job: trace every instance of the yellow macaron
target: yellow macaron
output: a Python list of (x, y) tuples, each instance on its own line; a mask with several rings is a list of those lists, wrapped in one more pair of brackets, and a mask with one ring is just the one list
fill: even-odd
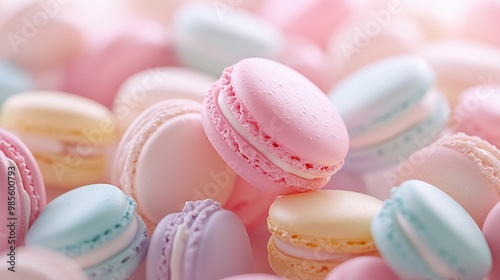
[(16, 134), (28, 147), (32, 152), (41, 170), (46, 187), (69, 189), (88, 184), (105, 182), (110, 161), (110, 152), (116, 137), (116, 122), (113, 113), (106, 107), (92, 100), (72, 94), (53, 91), (29, 91), (11, 96), (2, 104), (0, 119), (0, 126)]
[(300, 279), (323, 279), (329, 271), (342, 262), (361, 255), (378, 255), (377, 249), (370, 232), (370, 225), (373, 218), (382, 208), (382, 200), (363, 194), (349, 191), (337, 190), (321, 190), (313, 192), (294, 194), (281, 197), (272, 204), (269, 211), (268, 228), (272, 235), (268, 243), (268, 256), (271, 267), (278, 275), (285, 278), (294, 277), (300, 277)]

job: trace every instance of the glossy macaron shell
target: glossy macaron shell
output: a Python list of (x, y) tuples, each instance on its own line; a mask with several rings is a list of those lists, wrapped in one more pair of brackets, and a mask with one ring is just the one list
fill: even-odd
[(260, 58), (245, 59), (226, 69), (219, 82), (213, 86), (205, 101), (203, 111), (204, 117), (203, 122), (208, 138), (227, 163), (233, 163), (235, 171), (247, 181), (265, 191), (282, 194), (321, 188), (336, 171), (341, 167), (348, 148), (348, 137), (345, 125), (335, 108), (321, 90), (299, 73), (279, 63)]
[[(209, 200), (188, 202), (182, 213), (174, 213), (167, 216), (159, 223), (151, 239), (147, 267), (147, 279), (174, 279), (178, 276), (182, 279), (205, 280), (215, 280), (232, 275), (248, 273), (252, 272), (252, 254), (248, 236), (243, 225), (234, 213), (222, 209), (219, 204)], [(177, 237), (183, 229), (185, 237)]]
[[(185, 201), (209, 198), (213, 198), (223, 204), (227, 201), (233, 188), (235, 173), (220, 157), (210, 144), (202, 128), (201, 111), (201, 105), (196, 101), (184, 99), (173, 99), (160, 102), (140, 114), (128, 129), (117, 148), (113, 174), (113, 181), (128, 194), (134, 197), (138, 204), (138, 210), (149, 223), (156, 224), (167, 214), (180, 211)], [(197, 176), (187, 176), (193, 172)]]
[(394, 270), (401, 278), (410, 279), (422, 277), (428, 279), (481, 279), (489, 273), (492, 265), (491, 253), (485, 239), (477, 225), (464, 208), (444, 192), (426, 182), (415, 180), (409, 180), (393, 190), (391, 199), (386, 201), (382, 210), (372, 221), (371, 229), (378, 249)]

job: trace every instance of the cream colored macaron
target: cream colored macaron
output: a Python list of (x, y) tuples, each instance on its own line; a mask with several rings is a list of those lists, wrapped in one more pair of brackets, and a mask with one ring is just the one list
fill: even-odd
[(269, 241), (268, 246), (269, 261), (272, 268), (278, 275), (285, 278), (295, 275), (301, 275), (309, 279), (323, 279), (329, 271), (342, 262), (358, 256), (367, 255), (378, 255), (370, 230), (371, 221), (382, 207), (382, 200), (360, 193), (340, 190), (320, 190), (320, 191), (301, 193), (284, 196), (276, 200), (270, 207), (268, 221), (268, 228), (272, 236)]
[(40, 168), (47, 187), (61, 188), (68, 189), (87, 184), (106, 182), (110, 149), (115, 141), (115, 118), (111, 111), (102, 105), (94, 101), (68, 93), (51, 91), (31, 91), (15, 95), (7, 99), (2, 105), (0, 119), (0, 126), (16, 134), (31, 150)]

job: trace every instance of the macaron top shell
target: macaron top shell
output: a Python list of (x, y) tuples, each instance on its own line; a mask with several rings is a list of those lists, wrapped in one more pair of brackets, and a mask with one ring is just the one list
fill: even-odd
[[(319, 191), (288, 195), (281, 197), (274, 202), (269, 209), (268, 226), (271, 233), (284, 241), (300, 247), (306, 248), (317, 245), (330, 246), (334, 245), (338, 250), (351, 253), (355, 252), (375, 250), (375, 245), (371, 237), (370, 224), (372, 219), (382, 207), (382, 200), (363, 194), (349, 191), (337, 190), (321, 190)], [(293, 238), (299, 236), (302, 238)]]
[(40, 245), (60, 251), (69, 256), (77, 256), (96, 248), (114, 238), (124, 231), (134, 218), (134, 213), (136, 205), (134, 201), (115, 186), (104, 184), (96, 184), (78, 188), (60, 195), (49, 204), (35, 222), (27, 234), (26, 243), (30, 245)]
[[(229, 96), (233, 94), (239, 101), (240, 106), (235, 106), (234, 111), (241, 110), (239, 120), (251, 134), (269, 134), (272, 139), (265, 144), (269, 150), (279, 144), (294, 152), (297, 156), (321, 165), (335, 165), (343, 161), (348, 149), (348, 137), (345, 124), (335, 108), (321, 90), (310, 81), (297, 72), (276, 62), (259, 58), (245, 59), (234, 65), (231, 75), (231, 83), (232, 91)], [(263, 124), (259, 128), (252, 120), (258, 124)]]

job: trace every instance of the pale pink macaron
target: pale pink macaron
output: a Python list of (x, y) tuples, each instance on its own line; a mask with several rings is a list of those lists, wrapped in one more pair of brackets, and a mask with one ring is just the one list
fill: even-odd
[(375, 280), (397, 280), (399, 279), (394, 273), (386, 262), (382, 259), (378, 257), (368, 256), (364, 256), (362, 257), (358, 257), (347, 261), (341, 264), (334, 269), (328, 274), (324, 280), (368, 280), (366, 279)]
[(500, 83), (500, 50), (492, 45), (475, 41), (454, 39), (445, 39), (437, 41), (430, 42), (421, 46), (417, 51), (434, 69), (436, 73), (436, 87), (445, 94), (452, 105), (455, 105), (458, 100), (458, 96), (467, 88), (483, 84)]
[(490, 249), (492, 255), (493, 265), (492, 270), (486, 280), (493, 280), (500, 279), (500, 238), (497, 237), (500, 231), (500, 203), (497, 203), (492, 209), (488, 215), (485, 221), (482, 231), (486, 239)]
[(461, 25), (458, 32), (466, 38), (480, 41), (500, 47), (500, 34), (498, 31), (498, 26), (500, 26), (500, 2), (495, 0), (487, 0), (485, 1), (471, 1), (462, 20), (460, 21)]
[(218, 201), (223, 207), (228, 200), (233, 189), (236, 174), (223, 160), (217, 153), (208, 140), (202, 127), (201, 104), (193, 100), (183, 99), (168, 99), (151, 106), (140, 114), (129, 127), (123, 136), (118, 146), (112, 170), (112, 181), (126, 193), (136, 199), (138, 212), (145, 221), (151, 231), (162, 218), (167, 215), (182, 210), (186, 201), (199, 200), (209, 198)]
[(120, 87), (115, 97), (112, 108), (117, 117), (120, 132), (123, 133), (126, 129), (140, 113), (150, 106), (163, 100), (179, 98), (190, 99), (197, 101), (201, 103), (211, 86), (217, 79), (197, 70), (181, 67), (154, 67), (137, 73), (126, 79)]
[(67, 65), (83, 52), (85, 45), (84, 37), (81, 30), (75, 25), (63, 17), (60, 5), (51, 5), (48, 3), (32, 3), (13, 10), (5, 20), (0, 22), (0, 57), (4, 57), (16, 63), (29, 70), (38, 72)]
[(203, 127), (210, 141), (220, 155), (241, 177), (254, 186), (266, 192), (277, 194), (286, 194), (320, 189), (328, 182), (330, 177), (342, 167), (349, 143), (346, 126), (338, 112), (325, 94), (309, 80), (294, 70), (277, 62), (261, 58), (247, 58), (225, 69), (219, 81), (213, 86), (205, 99), (202, 114)]
[(88, 278), (80, 266), (72, 259), (55, 251), (38, 247), (23, 247), (16, 248), (13, 259), (9, 254), (13, 253), (10, 251), (1, 252), (0, 259), (0, 279), (33, 280), (51, 280), (55, 279), (76, 280), (87, 280)]
[(321, 47), (326, 47), (329, 38), (337, 29), (339, 23), (353, 15), (355, 12), (354, 5), (349, 1), (341, 0), (337, 1), (325, 0), (297, 1), (276, 0), (270, 0), (261, 5), (260, 13), (263, 17), (274, 23), (284, 31), (289, 34), (299, 34), (309, 38)]
[(456, 132), (463, 132), (469, 135), (473, 135), (478, 136), (499, 148), (500, 148), (500, 130), (496, 129), (500, 121), (500, 85), (483, 85), (470, 88), (463, 92), (459, 97), (458, 103), (453, 112), (449, 120), (449, 129)]
[(126, 25), (123, 25), (106, 35), (106, 39), (97, 43), (68, 68), (63, 87), (64, 91), (80, 95), (92, 99), (110, 107), (121, 84), (132, 75), (145, 69), (175, 64), (168, 33), (166, 29), (158, 23), (146, 21), (133, 21)]
[(403, 182), (410, 179), (417, 179), (431, 184), (445, 192), (459, 203), (471, 216), (481, 229), (488, 214), (495, 204), (500, 201), (500, 152), (497, 148), (481, 138), (460, 133), (456, 133), (448, 136), (444, 136), (432, 144), (421, 149), (413, 154), (399, 166), (394, 178), (394, 186), (399, 186)]

